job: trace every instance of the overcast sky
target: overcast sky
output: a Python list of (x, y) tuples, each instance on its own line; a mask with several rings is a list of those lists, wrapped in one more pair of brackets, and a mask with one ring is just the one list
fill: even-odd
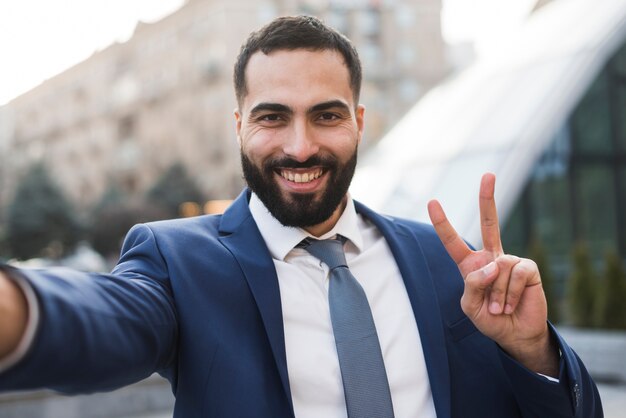
[[(181, 6), (185, 0), (14, 0), (0, 2), (0, 105), (34, 87), (46, 79), (87, 58), (95, 51), (106, 47), (115, 41), (124, 41), (130, 37), (137, 21), (152, 22), (158, 20)], [(517, 24), (528, 11), (535, 0), (444, 0), (442, 19), (444, 36), (448, 42), (475, 41), (479, 50), (486, 48)]]

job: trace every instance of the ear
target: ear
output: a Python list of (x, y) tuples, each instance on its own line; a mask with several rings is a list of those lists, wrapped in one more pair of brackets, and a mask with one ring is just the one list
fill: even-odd
[(236, 135), (239, 146), (241, 147), (241, 135), (242, 117), (240, 112), (238, 108), (234, 108), (234, 113), (236, 124), (235, 128), (236, 130)]
[(356, 109), (355, 114), (356, 121), (358, 130), (358, 139), (359, 143), (360, 143), (363, 136), (364, 128), (364, 119), (365, 107), (363, 104), (359, 104)]

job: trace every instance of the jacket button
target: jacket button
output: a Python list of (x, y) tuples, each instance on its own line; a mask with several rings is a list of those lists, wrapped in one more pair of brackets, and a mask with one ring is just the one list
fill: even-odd
[(578, 383), (575, 383), (573, 387), (573, 396), (574, 394), (575, 407), (578, 407), (580, 403), (581, 396), (581, 392), (580, 387)]

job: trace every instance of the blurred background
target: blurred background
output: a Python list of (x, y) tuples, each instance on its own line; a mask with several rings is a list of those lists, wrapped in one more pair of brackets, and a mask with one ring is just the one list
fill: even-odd
[[(540, 266), (550, 306), (550, 317), (584, 360), (601, 389), (607, 417), (626, 417), (626, 110), (626, 3), (622, 0), (373, 0), (132, 0), (49, 1), (25, 0), (0, 3), (0, 54), (3, 63), (0, 78), (0, 260), (26, 267), (61, 265), (87, 270), (106, 271), (115, 263), (124, 234), (136, 222), (221, 212), (243, 187), (233, 118), (232, 63), (247, 34), (279, 14), (314, 14), (352, 38), (360, 53), (365, 73), (361, 98), (367, 109), (365, 136), (360, 152), (361, 161), (351, 191), (354, 197), (383, 212), (427, 221), (425, 208), (428, 198), (439, 198), (456, 228), (473, 244), (480, 245), (476, 194), (481, 174), (490, 170), (498, 175), (497, 198), (506, 252), (533, 258)], [(157, 376), (109, 394), (62, 398), (46, 391), (0, 394), (0, 417), (153, 418), (170, 417), (173, 399), (166, 382)]]

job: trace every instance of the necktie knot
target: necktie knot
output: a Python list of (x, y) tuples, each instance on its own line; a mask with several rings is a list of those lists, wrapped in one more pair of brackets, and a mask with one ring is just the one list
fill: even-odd
[(347, 264), (343, 248), (343, 244), (346, 238), (340, 237), (336, 239), (317, 240), (315, 239), (305, 239), (302, 246), (311, 254), (326, 264), (332, 270), (338, 267), (347, 267)]

